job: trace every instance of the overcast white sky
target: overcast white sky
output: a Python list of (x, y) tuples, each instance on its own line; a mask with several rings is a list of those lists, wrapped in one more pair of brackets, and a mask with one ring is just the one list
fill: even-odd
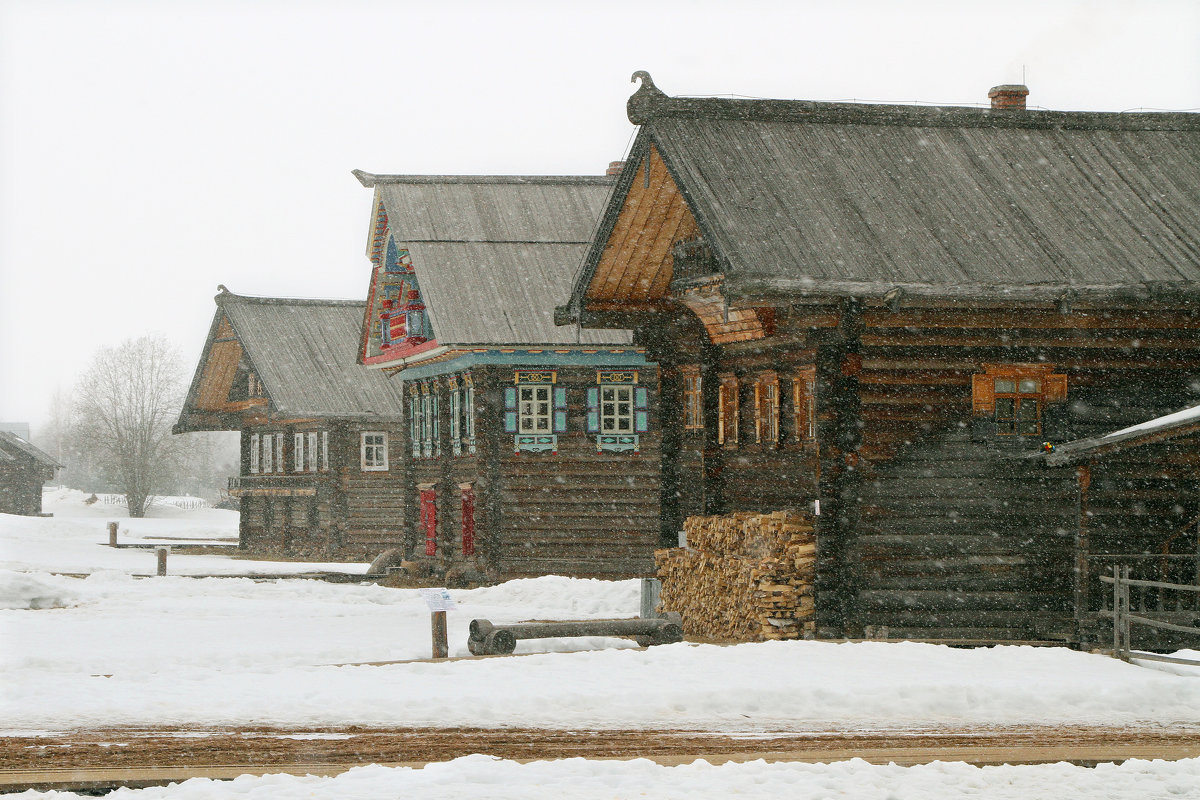
[(364, 252), (371, 195), (349, 173), (355, 168), (384, 173), (598, 174), (627, 149), (633, 130), (623, 112), (633, 70), (646, 68), (667, 94), (983, 105), (990, 86), (1026, 80), (1031, 105), (1062, 110), (1200, 110), (1200, 4), (1185, 0), (990, 2), (622, 2), (354, 2), (87, 2), (0, 0), (0, 421), (44, 422), (54, 389), (68, 390), (96, 348), (149, 332), (163, 332), (179, 344), (191, 373), (207, 332), (218, 282), (247, 295), (364, 297), (369, 275)]

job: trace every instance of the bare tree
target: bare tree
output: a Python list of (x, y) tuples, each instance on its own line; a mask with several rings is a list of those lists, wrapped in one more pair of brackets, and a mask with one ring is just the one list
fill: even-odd
[(162, 336), (145, 336), (99, 351), (90, 367), (77, 383), (75, 401), (75, 440), (80, 447), (85, 447), (100, 470), (126, 497), (130, 517), (143, 517), (150, 500), (159, 488), (173, 481), (180, 449), (170, 430), (179, 411), (183, 390), (180, 356), (174, 347)]

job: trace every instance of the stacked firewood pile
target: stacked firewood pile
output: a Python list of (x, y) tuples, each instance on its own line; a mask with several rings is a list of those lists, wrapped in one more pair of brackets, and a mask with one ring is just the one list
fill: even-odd
[(685, 634), (729, 641), (751, 641), (797, 639), (815, 632), (813, 579), (815, 572), (816, 541), (811, 517), (791, 511), (768, 513), (739, 513), (725, 516), (689, 517), (684, 526), (688, 548), (656, 550), (656, 562), (661, 585), (660, 608), (681, 613)]

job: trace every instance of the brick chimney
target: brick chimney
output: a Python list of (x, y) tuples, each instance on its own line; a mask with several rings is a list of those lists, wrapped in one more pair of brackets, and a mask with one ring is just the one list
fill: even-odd
[(625, 161), (612, 161), (608, 166), (605, 175), (608, 176), (615, 176), (620, 174), (625, 165)]
[(1014, 110), (1021, 111), (1026, 110), (1026, 98), (1029, 93), (1028, 88), (1024, 85), (999, 85), (990, 89), (988, 95), (991, 101), (991, 109), (996, 110)]

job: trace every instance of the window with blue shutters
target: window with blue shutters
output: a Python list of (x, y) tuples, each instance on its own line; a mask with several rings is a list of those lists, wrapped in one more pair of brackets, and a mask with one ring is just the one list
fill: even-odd
[(589, 388), (587, 392), (587, 432), (596, 435), (597, 451), (627, 451), (638, 452), (640, 448), (640, 434), (648, 431), (648, 392), (646, 388), (637, 385), (638, 375), (637, 371), (597, 371), (597, 387)]
[(514, 434), (514, 449), (518, 452), (557, 452), (558, 434), (566, 431), (566, 388), (556, 386), (557, 373), (553, 370), (517, 370), (514, 375), (514, 387), (505, 387), (505, 431)]

